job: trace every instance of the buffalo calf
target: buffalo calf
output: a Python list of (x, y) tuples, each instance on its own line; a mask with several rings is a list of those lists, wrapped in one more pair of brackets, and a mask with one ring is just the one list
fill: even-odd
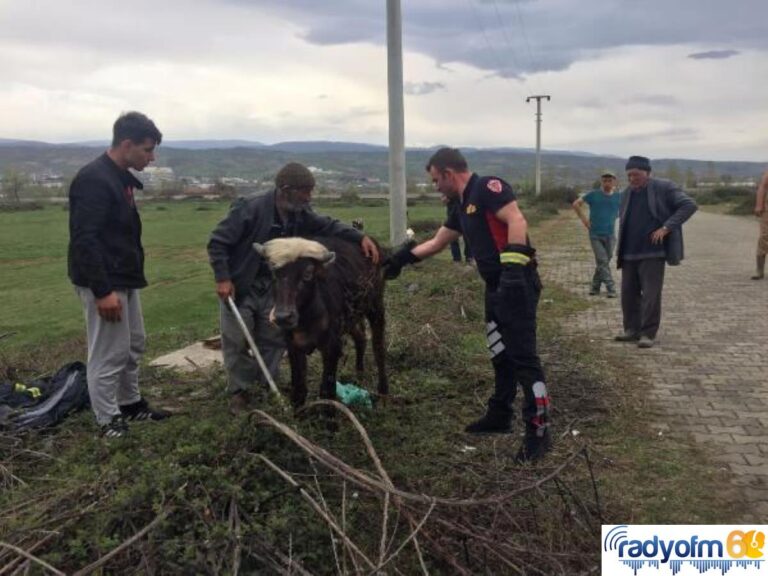
[(342, 353), (344, 335), (349, 334), (355, 343), (357, 371), (362, 372), (365, 347), (365, 318), (371, 326), (373, 350), (378, 372), (378, 392), (383, 395), (389, 393), (385, 365), (384, 342), (385, 317), (383, 297), (384, 281), (381, 267), (365, 257), (358, 245), (335, 238), (281, 238), (253, 246), (268, 262), (273, 273), (274, 308), (273, 321), (285, 331), (291, 368), (292, 402), (296, 409), (305, 402), (307, 394), (306, 380), (307, 356), (317, 349), (321, 352), (323, 363), (320, 397), (328, 399), (335, 398), (335, 386), (338, 363)]

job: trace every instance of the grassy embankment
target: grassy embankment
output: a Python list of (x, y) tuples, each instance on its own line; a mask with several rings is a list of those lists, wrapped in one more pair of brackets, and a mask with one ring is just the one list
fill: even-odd
[[(683, 439), (661, 438), (649, 427), (641, 391), (630, 388), (629, 366), (561, 333), (561, 321), (589, 303), (553, 286), (546, 287), (540, 308), (540, 343), (554, 403), (556, 450), (541, 466), (518, 468), (512, 462), (518, 436), (478, 438), (461, 433), (464, 424), (481, 413), (492, 381), (483, 335), (481, 284), (472, 271), (452, 265), (446, 254), (408, 270), (388, 287), (388, 357), (392, 398), (358, 414), (395, 486), (415, 494), (474, 499), (504, 494), (542, 479), (576, 455), (552, 480), (502, 503), (462, 507), (436, 505), (417, 537), (425, 564), (435, 573), (456, 573), (462, 566), (474, 573), (586, 573), (599, 563), (599, 523), (721, 523), (738, 513), (721, 493), (723, 480), (704, 473), (699, 451)], [(366, 562), (330, 536), (328, 526), (299, 494), (254, 455), (262, 453), (293, 474), (341, 525), (368, 558), (378, 559), (384, 502), (312, 460), (272, 429), (227, 416), (222, 373), (217, 371), (184, 376), (145, 369), (143, 383), (145, 394), (180, 411), (178, 416), (160, 425), (134, 426), (128, 441), (110, 444), (98, 439), (90, 413), (75, 415), (53, 433), (24, 436), (0, 435), (0, 541), (10, 542), (69, 572), (86, 565), (124, 543), (145, 525), (151, 529), (106, 564), (112, 572), (226, 573), (273, 570), (297, 561), (313, 573), (353, 572)], [(0, 332), (17, 331), (1, 342), (0, 368), (26, 377), (83, 356), (81, 312), (65, 274), (66, 214), (60, 209), (1, 215)], [(216, 331), (216, 307), (204, 247), (208, 232), (227, 209), (224, 204), (145, 205), (142, 210), (150, 287), (142, 294), (152, 356)], [(332, 437), (312, 418), (295, 420), (266, 401), (261, 406), (360, 470), (375, 471), (355, 432), (346, 424)], [(386, 515), (395, 550), (413, 530), (405, 518), (421, 519), (429, 504), (392, 499)], [(387, 238), (386, 208), (328, 208), (343, 221), (362, 216), (370, 234)], [(391, 562), (406, 575), (419, 572), (416, 550), (409, 543)], [(441, 206), (410, 207), (412, 220), (441, 220)], [(0, 551), (0, 570), (20, 557), (7, 550)], [(342, 368), (342, 379), (355, 378), (351, 360)], [(600, 499), (596, 504), (590, 472), (595, 473)], [(313, 358), (311, 375), (316, 382), (318, 359)], [(590, 465), (578, 451), (587, 446)]]

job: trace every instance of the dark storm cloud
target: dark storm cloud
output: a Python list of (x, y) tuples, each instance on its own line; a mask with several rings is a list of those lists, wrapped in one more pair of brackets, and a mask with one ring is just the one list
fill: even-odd
[(728, 59), (741, 53), (737, 50), (712, 50), (710, 51), (701, 52), (690, 54), (689, 53), (688, 58), (695, 59)]
[[(559, 0), (420, 0), (402, 3), (405, 49), (431, 56), (439, 66), (449, 63), (465, 63), (504, 77), (516, 78), (533, 72), (564, 70), (576, 62), (596, 57), (601, 51), (625, 46), (699, 44), (721, 43), (744, 49), (765, 50), (768, 46), (768, 36), (763, 29), (764, 18), (755, 18), (756, 13), (766, 15), (765, 0), (736, 0), (727, 3), (720, 0), (651, 0), (629, 3), (612, 0), (595, 0), (587, 5)], [(366, 0), (341, 0), (330, 3), (319, 3), (313, 0), (261, 0), (258, 4), (245, 0), (228, 0), (242, 6), (256, 6), (287, 18), (305, 30), (302, 35), (308, 42), (324, 45), (343, 44), (353, 42), (386, 43), (386, 20), (385, 3)], [(735, 55), (739, 50), (723, 50), (690, 55), (695, 58), (722, 58)]]

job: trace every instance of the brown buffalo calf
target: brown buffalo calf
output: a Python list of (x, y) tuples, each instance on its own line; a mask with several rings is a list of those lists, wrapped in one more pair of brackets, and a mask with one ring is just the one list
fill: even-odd
[(275, 305), (273, 317), (276, 324), (285, 330), (291, 368), (292, 400), (294, 407), (299, 408), (306, 400), (307, 355), (318, 349), (322, 353), (323, 365), (320, 396), (327, 399), (335, 398), (335, 386), (338, 363), (342, 353), (344, 335), (349, 334), (355, 342), (357, 371), (362, 371), (365, 346), (365, 318), (371, 327), (373, 349), (378, 371), (378, 392), (383, 395), (389, 393), (385, 368), (384, 339), (385, 318), (383, 298), (384, 280), (380, 265), (375, 265), (365, 257), (358, 245), (334, 238), (280, 238), (253, 247), (269, 262), (274, 278), (273, 286)]

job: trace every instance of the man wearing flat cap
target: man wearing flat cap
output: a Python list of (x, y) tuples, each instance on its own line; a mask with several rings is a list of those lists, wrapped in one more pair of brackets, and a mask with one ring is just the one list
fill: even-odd
[(696, 203), (673, 182), (651, 177), (651, 164), (648, 158), (640, 156), (631, 156), (626, 165), (629, 186), (623, 193), (619, 214), (620, 224), (617, 263), (622, 272), (621, 297), (624, 332), (616, 337), (616, 341), (635, 342), (639, 348), (651, 348), (654, 344), (661, 317), (661, 297), (666, 264), (677, 265), (683, 260), (683, 247), (682, 226), (697, 209)]
[[(610, 271), (610, 263), (616, 244), (615, 225), (622, 196), (620, 192), (615, 192), (616, 180), (615, 174), (609, 170), (603, 170), (601, 174), (600, 187), (586, 193), (575, 200), (572, 206), (577, 215), (589, 232), (590, 242), (595, 258), (595, 269), (592, 279), (589, 295), (599, 295), (601, 286), (605, 285), (607, 298), (613, 298), (617, 295), (613, 278)], [(589, 217), (585, 216), (582, 209), (585, 204), (589, 206)]]
[(266, 194), (240, 198), (233, 203), (228, 214), (212, 232), (207, 248), (216, 283), (216, 292), (220, 299), (220, 315), (223, 357), (229, 384), (230, 410), (235, 416), (245, 410), (250, 402), (251, 389), (255, 381), (266, 382), (256, 362), (248, 353), (247, 343), (234, 316), (227, 306), (227, 297), (232, 296), (261, 353), (272, 376), (276, 377), (285, 346), (283, 334), (268, 318), (273, 305), (271, 272), (266, 262), (252, 248), (253, 243), (264, 243), (275, 238), (299, 236), (334, 236), (360, 245), (364, 254), (376, 263), (379, 259), (379, 252), (374, 242), (359, 231), (332, 218), (316, 214), (309, 205), (315, 180), (311, 171), (301, 164), (292, 162), (282, 167), (275, 177), (275, 188)]

